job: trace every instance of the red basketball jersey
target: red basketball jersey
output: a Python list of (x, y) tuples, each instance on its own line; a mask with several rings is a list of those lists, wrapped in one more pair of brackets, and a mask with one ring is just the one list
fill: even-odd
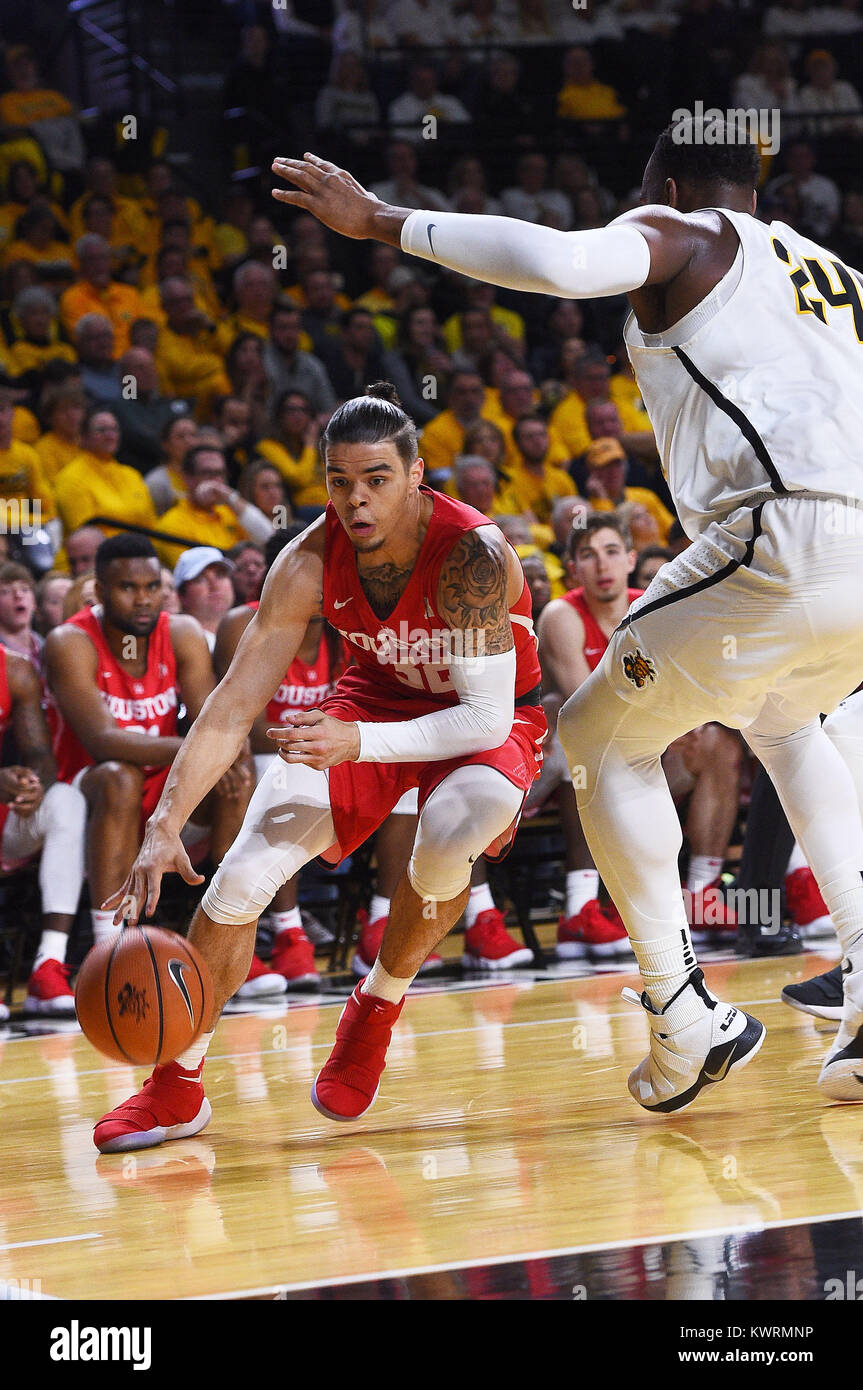
[[(577, 588), (562, 595), (563, 599), (577, 610), (583, 621), (585, 637), (583, 651), (591, 672), (599, 663), (608, 645), (609, 639), (601, 629), (587, 606), (583, 588)], [(637, 589), (627, 589), (627, 598), (629, 605), (645, 591)]]
[[(84, 608), (67, 620), (86, 633), (96, 648), (98, 656), (97, 684), (101, 695), (117, 725), (156, 737), (176, 736), (180, 694), (177, 682), (176, 660), (170, 638), (170, 616), (162, 612), (148, 640), (147, 668), (143, 676), (132, 676), (118, 663), (108, 645), (99, 619), (90, 608)], [(94, 761), (70, 728), (60, 716), (54, 742), (59, 781), (70, 782), (82, 768), (92, 765)]]
[[(306, 663), (298, 657), (291, 663), (280, 686), (266, 707), (266, 715), (270, 725), (277, 725), (285, 721), (287, 715), (299, 709), (316, 708), (335, 688), (335, 673), (331, 659), (330, 645), (322, 633), (318, 650), (314, 663)], [(250, 601), (246, 606), (256, 611), (260, 601)]]
[[(354, 548), (331, 503), (327, 504), (323, 593), (323, 615), (341, 633), (355, 662), (339, 679), (336, 693), (358, 701), (371, 712), (405, 705), (403, 718), (414, 718), (458, 703), (458, 696), (449, 678), (449, 657), (482, 656), (482, 632), (474, 630), (452, 631), (437, 609), (437, 586), (443, 564), (461, 534), (490, 523), (481, 512), (423, 486), (420, 491), (433, 498), (433, 509), (424, 540), (406, 588), (390, 617), (382, 620), (375, 615), (361, 587)], [(516, 653), (516, 701), (539, 687), (541, 676), (531, 614), (531, 595), (525, 580), (519, 598), (510, 610)]]

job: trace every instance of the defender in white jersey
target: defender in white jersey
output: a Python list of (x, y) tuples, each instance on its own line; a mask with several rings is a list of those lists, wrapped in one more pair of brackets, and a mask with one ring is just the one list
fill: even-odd
[(752, 1059), (764, 1039), (762, 1024), (710, 994), (692, 951), (677, 870), (681, 831), (659, 760), (670, 742), (710, 719), (739, 728), (771, 776), (832, 916), (844, 951), (844, 1018), (818, 1083), (831, 1099), (863, 1100), (863, 828), (851, 774), (819, 722), (863, 677), (863, 404), (858, 383), (863, 350), (863, 295), (856, 275), (828, 252), (783, 225), (755, 221), (758, 152), (741, 131), (729, 129), (724, 143), (704, 144), (695, 122), (689, 132), (670, 128), (659, 139), (644, 174), (644, 205), (602, 229), (567, 234), (510, 219), (395, 209), (372, 198), (346, 173), (312, 155), (274, 162), (273, 171), (295, 187), (273, 193), (348, 236), (380, 239), (471, 276), (511, 288), (577, 298), (629, 293), (626, 341), (675, 503), (693, 546), (663, 568), (614, 633), (600, 666), (562, 709), (558, 727), (571, 766), (582, 825), (597, 867), (627, 926), (646, 988), (640, 998), (650, 1025), (650, 1053), (629, 1077), (630, 1092), (647, 1110), (683, 1110), (703, 1089)]

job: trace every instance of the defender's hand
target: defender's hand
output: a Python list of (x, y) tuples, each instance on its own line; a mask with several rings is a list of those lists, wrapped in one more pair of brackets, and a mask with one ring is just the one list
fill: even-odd
[(114, 926), (121, 926), (124, 918), (130, 926), (137, 925), (141, 916), (151, 917), (159, 901), (162, 876), (167, 872), (176, 871), (189, 885), (198, 885), (204, 882), (204, 876), (194, 871), (179, 835), (150, 821), (147, 825), (142, 846), (124, 885), (101, 905), (102, 910), (117, 909), (114, 916)]
[(320, 770), (348, 761), (357, 761), (360, 751), (360, 735), (356, 723), (348, 723), (325, 714), (318, 710), (289, 714), (284, 725), (267, 729), (267, 736), (278, 745), (279, 755), (290, 764), (301, 763)]
[(306, 209), (325, 225), (343, 235), (356, 239), (367, 239), (373, 235), (374, 211), (385, 206), (377, 197), (363, 188), (351, 174), (332, 163), (307, 152), (302, 159), (278, 158), (272, 164), (273, 173), (295, 186), (296, 191), (273, 189), (272, 196), (278, 201)]

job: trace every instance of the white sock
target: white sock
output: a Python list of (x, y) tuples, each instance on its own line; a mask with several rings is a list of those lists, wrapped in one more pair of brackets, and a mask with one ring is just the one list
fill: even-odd
[(808, 867), (808, 862), (799, 845), (795, 840), (786, 871), (786, 877), (800, 868)]
[(42, 933), (37, 953), (34, 961), (33, 970), (37, 970), (45, 960), (52, 959), (64, 963), (68, 941), (68, 935), (58, 930), (45, 929)]
[(96, 943), (116, 935), (119, 929), (113, 923), (114, 912), (95, 909), (91, 909), (91, 921), (94, 938)]
[(390, 898), (375, 894), (371, 900), (368, 914), (370, 923), (378, 920), (383, 917), (388, 917), (390, 909)]
[(302, 929), (301, 909), (297, 906), (291, 910), (271, 913), (271, 920), (275, 937), (282, 932), (289, 930)]
[(696, 962), (688, 927), (666, 936), (645, 941), (630, 940), (636, 956), (646, 992), (654, 1007), (661, 1009), (685, 983)]
[(397, 1004), (401, 1002), (415, 976), (406, 978), (392, 977), (377, 960), (361, 985), (361, 992)]
[(178, 1066), (187, 1071), (197, 1071), (202, 1060), (205, 1056), (214, 1035), (214, 1031), (200, 1034), (187, 1050), (178, 1056), (175, 1061)]
[(470, 929), (474, 924), (479, 914), (490, 909), (494, 911), (495, 905), (489, 884), (487, 882), (471, 887), (468, 902), (465, 909), (465, 919), (467, 928)]
[(573, 870), (566, 873), (566, 916), (571, 917), (578, 914), (585, 905), (590, 901), (597, 898), (599, 889), (599, 874), (596, 869)]
[(844, 956), (852, 957), (855, 968), (863, 967), (863, 893), (859, 884), (855, 884), (844, 891), (831, 892), (829, 904), (830, 913)]
[(690, 858), (687, 879), (687, 890), (692, 894), (698, 893), (709, 885), (715, 883), (720, 876), (723, 862), (721, 857), (692, 854)]

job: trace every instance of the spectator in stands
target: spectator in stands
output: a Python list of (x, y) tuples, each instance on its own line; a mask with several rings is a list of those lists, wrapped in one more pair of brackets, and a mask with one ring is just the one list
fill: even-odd
[[(498, 215), (501, 211), (499, 200), (489, 195), (487, 170), (482, 161), (475, 155), (463, 155), (452, 164), (448, 181), (447, 192), (454, 211), (468, 211), (489, 215)], [(465, 195), (472, 195), (470, 206), (464, 206), (462, 200)], [(495, 64), (502, 55), (492, 56), (491, 67)]]
[(498, 488), (498, 478), (493, 465), (480, 455), (463, 454), (457, 456), (454, 463), (452, 484), (450, 486), (451, 495), (461, 502), (476, 509), (492, 519), (501, 508), (496, 505), (496, 495)]
[(234, 340), (242, 333), (253, 333), (263, 339), (268, 338), (271, 313), (280, 287), (273, 267), (249, 260), (238, 266), (233, 275), (232, 285), (235, 308), (220, 324), (217, 331), (217, 339), (220, 350), (226, 355)]
[(9, 560), (0, 563), (0, 645), (25, 657), (40, 671), (43, 640), (34, 629), (34, 620), (36, 609), (36, 584), (32, 575), (25, 565)]
[(130, 347), (143, 347), (155, 357), (157, 356), (160, 331), (159, 324), (148, 318), (135, 319), (130, 328)]
[(256, 437), (266, 426), (267, 406), (270, 390), (264, 363), (265, 341), (257, 334), (243, 332), (236, 337), (229, 348), (225, 361), (226, 372), (231, 386), (231, 396), (245, 403), (249, 412), (249, 428)]
[[(569, 391), (551, 415), (551, 426), (562, 439), (571, 457), (580, 456), (590, 444), (591, 438), (586, 419), (587, 406), (594, 402), (611, 400), (610, 370), (607, 359), (598, 349), (590, 349), (584, 353), (574, 354), (567, 362), (567, 375), (564, 382)], [(627, 452), (654, 457), (656, 451), (655, 442), (649, 420), (643, 411), (638, 411), (623, 398), (617, 402), (624, 429), (622, 441)]]
[(387, 147), (386, 156), (389, 179), (371, 185), (370, 191), (383, 201), (401, 207), (437, 211), (449, 210), (449, 202), (440, 190), (424, 185), (417, 180), (417, 152), (408, 140), (393, 140)]
[(767, 197), (772, 198), (782, 193), (785, 187), (790, 185), (798, 199), (801, 215), (796, 229), (822, 243), (828, 238), (840, 215), (841, 202), (839, 190), (834, 180), (816, 172), (815, 152), (810, 142), (799, 140), (790, 145), (784, 152), (786, 172), (771, 180), (765, 191)]
[(565, 52), (563, 63), (563, 84), (557, 95), (557, 113), (560, 118), (592, 123), (618, 119), (626, 115), (626, 108), (622, 105), (614, 88), (597, 80), (594, 70), (593, 60), (589, 50), (583, 47), (572, 47)]
[(190, 280), (174, 277), (160, 285), (160, 295), (166, 321), (160, 330), (156, 360), (163, 389), (167, 395), (191, 401), (202, 415), (214, 395), (230, 393), (231, 386), (216, 339), (214, 326), (196, 306), (194, 288)]
[(331, 271), (323, 269), (312, 269), (303, 274), (300, 282), (304, 307), (301, 311), (302, 328), (311, 340), (314, 352), (318, 357), (327, 343), (340, 336), (343, 315), (351, 303), (337, 289), (336, 277)]
[(504, 7), (496, 6), (495, 0), (469, 0), (468, 6), (453, 29), (459, 45), (466, 47), (509, 44), (515, 40), (516, 32), (514, 22), (508, 14), (501, 12)]
[(573, 211), (570, 199), (558, 189), (551, 188), (548, 183), (549, 164), (546, 156), (537, 150), (520, 155), (517, 165), (517, 185), (505, 189), (501, 195), (501, 209), (504, 215), (526, 221), (565, 230), (572, 226)]
[(300, 310), (292, 304), (275, 304), (270, 321), (270, 337), (264, 347), (264, 370), (270, 383), (270, 396), (267, 407), (271, 410), (275, 399), (286, 391), (300, 392), (308, 399), (316, 416), (331, 416), (336, 406), (336, 396), (321, 358), (300, 348)]
[(40, 636), (45, 637), (52, 629), (63, 621), (63, 602), (73, 583), (71, 575), (55, 572), (50, 572), (42, 577), (36, 584), (36, 608), (34, 625)]
[(81, 384), (87, 396), (94, 402), (115, 403), (121, 398), (122, 386), (121, 377), (115, 357), (115, 332), (110, 320), (102, 313), (85, 313), (78, 321), (72, 334), (80, 370)]
[(45, 388), (40, 399), (39, 414), (45, 429), (34, 446), (41, 462), (44, 475), (52, 487), (60, 470), (81, 452), (82, 428), (87, 409), (86, 398), (78, 385), (71, 381), (69, 384)]
[(530, 353), (528, 365), (534, 379), (541, 383), (554, 379), (565, 381), (566, 372), (561, 363), (561, 357), (566, 343), (573, 340), (582, 345), (578, 355), (583, 352), (584, 315), (578, 302), (573, 300), (558, 300), (552, 302), (542, 330), (540, 341)]
[(143, 475), (157, 468), (162, 453), (162, 444), (166, 428), (173, 420), (190, 415), (187, 402), (162, 396), (155, 362), (152, 354), (143, 348), (129, 348), (121, 357), (118, 364), (124, 385), (122, 398), (114, 404), (114, 413), (121, 427), (121, 445), (117, 455), (121, 462), (135, 468)]
[(566, 469), (554, 460), (554, 450), (546, 423), (538, 416), (525, 414), (514, 423), (512, 430), (512, 441), (516, 457), (515, 465), (507, 467), (508, 479), (505, 492), (515, 505), (511, 509), (530, 514), (545, 527), (549, 524), (554, 501), (558, 498), (575, 494), (576, 489)]
[(315, 124), (324, 136), (334, 135), (356, 147), (364, 147), (374, 138), (381, 120), (381, 111), (378, 99), (370, 87), (368, 71), (358, 54), (347, 50), (334, 55), (328, 83), (318, 91), (315, 106)]
[(647, 546), (638, 553), (637, 561), (632, 580), (634, 587), (642, 590), (647, 588), (649, 584), (663, 565), (674, 558), (674, 553), (669, 547), (654, 544)]
[(234, 601), (237, 605), (244, 604), (259, 600), (267, 568), (264, 549), (248, 541), (239, 543), (226, 553), (233, 566), (232, 577)]
[[(530, 147), (541, 126), (541, 114), (536, 100), (522, 83), (522, 70), (520, 62), (513, 54), (498, 50), (491, 55), (474, 103), (474, 121), (478, 145), (483, 150), (483, 161), (489, 177), (497, 187), (510, 177), (513, 153)], [(479, 208), (479, 212), (499, 210)], [(471, 210), (463, 207), (455, 207), (460, 211)]]
[[(523, 354), (525, 335), (525, 322), (519, 314), (496, 303), (496, 291), (494, 286), (465, 277), (458, 277), (459, 290), (467, 307), (485, 312), (493, 324), (495, 342), (512, 350), (520, 359)], [(453, 353), (463, 346), (459, 313), (450, 317), (444, 324), (444, 339), (448, 352)]]
[(354, 306), (344, 314), (342, 335), (338, 338), (321, 345), (321, 358), (336, 395), (342, 401), (363, 394), (367, 382), (383, 379), (387, 374), (383, 351), (369, 310)]
[[(626, 455), (627, 465), (627, 477), (633, 486), (645, 487), (656, 493), (669, 509), (673, 506), (667, 486), (659, 468), (652, 469), (629, 452), (627, 447), (632, 435), (624, 430), (618, 400), (597, 400), (590, 402), (585, 412), (585, 419), (592, 443), (602, 439), (613, 439), (618, 442)], [(582, 484), (584, 480), (585, 460), (583, 455), (571, 464), (570, 471), (577, 484)], [(647, 421), (648, 417), (642, 414), (643, 419)]]
[(826, 9), (819, 7), (815, 9), (805, 0), (781, 0), (781, 3), (770, 5), (764, 17), (763, 32), (767, 35), (793, 39), (805, 37), (812, 33), (815, 26), (820, 26), (822, 19), (827, 13)]
[(120, 463), (115, 456), (120, 443), (120, 428), (116, 417), (111, 410), (99, 405), (90, 410), (82, 427), (82, 453), (58, 474), (56, 486), (57, 509), (66, 533), (73, 531), (100, 515), (107, 518), (106, 523), (97, 523), (107, 536), (118, 529), (110, 525), (112, 519), (151, 527), (156, 524), (156, 515), (146, 484), (138, 471)]
[(660, 543), (661, 535), (659, 523), (656, 518), (641, 501), (628, 501), (618, 504), (615, 510), (632, 537), (632, 544), (639, 555), (644, 549)]
[(505, 466), (507, 447), (507, 439), (499, 425), (490, 419), (481, 418), (464, 431), (464, 453), (472, 455), (479, 455), (488, 461), (494, 469), (497, 480), (496, 488), (500, 489), (506, 481)]
[[(198, 443), (186, 451), (182, 464), (186, 495), (159, 518), (158, 529), (165, 534), (185, 538), (186, 544), (212, 547), (227, 550), (241, 540), (250, 539), (263, 544), (273, 532), (271, 520), (228, 485), (226, 462), (222, 451), (210, 443)], [(178, 541), (157, 541), (157, 549), (165, 564), (175, 567), (185, 546)]]
[(185, 481), (182, 469), (183, 460), (188, 450), (198, 442), (198, 426), (190, 415), (173, 415), (164, 423), (161, 434), (161, 455), (163, 462), (146, 474), (144, 480), (149, 491), (157, 515), (161, 516), (185, 495)]
[(419, 443), (419, 452), (426, 464), (426, 472), (438, 480), (433, 485), (439, 485), (451, 476), (456, 455), (465, 452), (465, 434), (485, 413), (485, 388), (481, 377), (477, 372), (455, 371), (450, 380), (447, 395), (447, 407), (436, 415), (423, 429)]
[(583, 529), (586, 519), (593, 511), (588, 502), (576, 494), (558, 497), (552, 507), (550, 523), (555, 538), (549, 549), (560, 560), (566, 555), (570, 532), (574, 529)]
[(56, 516), (54, 492), (44, 472), (39, 455), (33, 447), (13, 437), (14, 395), (9, 389), (0, 386), (0, 493), (5, 505), (15, 501), (22, 503), (26, 500), (32, 505), (37, 504), (41, 509), (41, 524), (44, 525)]
[(369, 246), (368, 263), (365, 281), (369, 286), (354, 301), (355, 307), (363, 308), (373, 314), (392, 313), (395, 308), (395, 300), (388, 287), (388, 282), (393, 271), (399, 266), (401, 258), (398, 248), (387, 243), (373, 242)]
[(244, 468), (238, 482), (237, 489), (240, 495), (255, 506), (270, 519), (274, 528), (283, 530), (292, 520), (292, 510), (284, 481), (277, 466), (264, 458), (256, 458)]
[(185, 550), (178, 559), (173, 572), (173, 578), (182, 613), (194, 617), (203, 629), (208, 648), (212, 654), (219, 622), (234, 604), (233, 565), (216, 547), (200, 546)]
[(299, 392), (289, 390), (278, 396), (272, 415), (272, 427), (266, 436), (258, 441), (257, 449), (260, 456), (276, 466), (287, 487), (293, 508), (323, 508), (328, 499), (318, 444), (320, 429), (308, 398)]
[(863, 132), (863, 118), (858, 114), (863, 107), (859, 93), (849, 81), (837, 79), (837, 62), (831, 53), (823, 49), (814, 49), (808, 55), (806, 61), (807, 83), (799, 90), (798, 111), (816, 118), (804, 123), (805, 133), (814, 138), (837, 135), (859, 138)]
[(84, 166), (86, 150), (75, 110), (68, 98), (62, 92), (41, 86), (37, 62), (32, 50), (23, 45), (14, 45), (6, 50), (6, 66), (9, 88), (0, 98), (0, 126), (5, 128), (4, 138), (28, 132), (35, 137), (51, 168), (67, 175), (79, 174)]
[(781, 43), (763, 43), (754, 50), (746, 71), (738, 77), (733, 88), (732, 99), (741, 109), (779, 110), (782, 118), (793, 116), (798, 107), (797, 85), (792, 73), (787, 52)]
[(447, 22), (451, 18), (448, 5), (441, 6), (440, 0), (396, 0), (387, 11), (388, 26), (392, 41), (402, 47), (438, 47)]
[[(94, 607), (97, 602), (96, 579), (93, 570), (87, 570), (74, 579), (63, 600), (63, 623), (67, 622), (75, 614), (85, 607)], [(105, 536), (100, 536), (100, 543), (104, 540)]]
[(87, 574), (94, 572), (96, 553), (100, 544), (105, 539), (103, 532), (96, 526), (85, 525), (66, 535), (64, 546), (69, 572), (74, 581)]
[(255, 455), (255, 447), (260, 429), (255, 423), (256, 419), (248, 403), (238, 396), (230, 395), (216, 398), (211, 417), (211, 424), (215, 429), (226, 458), (229, 479), (233, 484)]
[(542, 556), (538, 554), (526, 554), (521, 559), (522, 568), (531, 596), (531, 616), (535, 625), (552, 596), (551, 583)]
[(179, 597), (177, 593), (172, 571), (163, 565), (161, 569), (161, 590), (162, 594), (161, 611), (171, 614), (179, 613), (181, 610)]
[(74, 244), (80, 272), (78, 281), (63, 292), (60, 301), (60, 312), (65, 331), (71, 336), (78, 321), (88, 313), (100, 313), (109, 319), (114, 329), (116, 356), (125, 351), (129, 344), (129, 329), (132, 322), (143, 315), (143, 306), (138, 291), (131, 286), (112, 279), (113, 267), (111, 248), (103, 237), (86, 234)]
[(56, 300), (48, 290), (35, 286), (20, 291), (15, 297), (10, 318), (17, 335), (5, 350), (9, 373), (33, 390), (37, 387), (46, 363), (57, 359), (71, 363), (76, 360), (74, 349), (59, 338)]
[(29, 262), (35, 267), (40, 284), (68, 285), (76, 278), (71, 247), (58, 236), (59, 229), (47, 199), (37, 197), (16, 223), (14, 238), (6, 243), (2, 253), (3, 266), (20, 261)]
[[(421, 408), (419, 415), (412, 415), (422, 426), (438, 412), (434, 399), (429, 399), (429, 387), (434, 386), (435, 397), (452, 370), (452, 361), (444, 349), (442, 331), (433, 309), (426, 305), (417, 305), (405, 311), (400, 320), (397, 347), (398, 355), (411, 380), (413, 397), (418, 397)], [(400, 398), (406, 399), (399, 390)]]
[(107, 238), (114, 250), (126, 248), (139, 254), (147, 241), (147, 222), (137, 199), (122, 195), (117, 190), (117, 171), (111, 160), (100, 155), (95, 155), (87, 160), (84, 192), (71, 204), (68, 217), (69, 233), (73, 241), (77, 241), (88, 229), (85, 224), (85, 217), (91, 198), (96, 197), (108, 202), (112, 211), (111, 233)]
[[(19, 218), (28, 210), (32, 202), (48, 196), (40, 179), (40, 172), (28, 158), (14, 160), (8, 167), (5, 186), (5, 200), (0, 206), (0, 248), (13, 238)], [(68, 219), (61, 205), (49, 199), (49, 205), (57, 223), (65, 233), (68, 229)]]
[(585, 455), (586, 469), (585, 494), (596, 512), (612, 511), (623, 502), (640, 502), (656, 520), (659, 530), (659, 543), (666, 544), (674, 518), (654, 492), (644, 488), (626, 486), (627, 466), (626, 455), (618, 440), (600, 438), (591, 444)]

